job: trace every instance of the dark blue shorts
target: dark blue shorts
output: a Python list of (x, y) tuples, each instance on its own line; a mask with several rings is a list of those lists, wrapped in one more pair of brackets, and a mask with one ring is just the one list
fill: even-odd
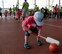
[[(32, 31), (33, 32), (31, 33), (38, 34), (38, 30), (39, 31), (36, 27), (32, 27), (32, 26), (28, 29)], [(30, 33), (27, 31), (25, 31), (25, 36), (30, 36)]]

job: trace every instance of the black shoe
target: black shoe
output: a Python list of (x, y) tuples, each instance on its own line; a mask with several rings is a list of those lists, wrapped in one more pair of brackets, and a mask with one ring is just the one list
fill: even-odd
[(38, 40), (37, 41), (37, 45), (40, 46), (44, 44), (42, 41)]
[(32, 47), (28, 44), (24, 44), (24, 48), (29, 49)]

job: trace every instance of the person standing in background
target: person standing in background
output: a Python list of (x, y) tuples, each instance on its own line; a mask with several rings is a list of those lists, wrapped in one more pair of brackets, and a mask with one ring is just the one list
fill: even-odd
[(7, 18), (8, 12), (6, 9), (4, 13), (5, 18)]
[(9, 16), (13, 15), (12, 14), (12, 8), (10, 6), (9, 11)]
[(36, 5), (35, 4), (34, 11), (36, 11), (34, 12), (39, 11), (39, 7)]
[(20, 18), (22, 14), (22, 13), (19, 8), (16, 12), (16, 21), (17, 19), (19, 23), (20, 22)]
[(29, 15), (28, 8), (29, 10), (29, 2), (28, 4), (27, 0), (25, 0), (24, 4), (23, 2), (22, 11), (22, 13), (23, 21), (25, 17)]
[(0, 6), (0, 15), (2, 18), (2, 8)]
[(59, 8), (57, 4), (55, 4), (57, 5), (53, 7), (53, 13), (55, 18), (57, 19), (58, 17), (59, 12)]
[(13, 6), (13, 15), (15, 18), (15, 12), (16, 10), (14, 4)]
[(60, 14), (60, 18), (62, 18), (62, 6), (59, 11)]

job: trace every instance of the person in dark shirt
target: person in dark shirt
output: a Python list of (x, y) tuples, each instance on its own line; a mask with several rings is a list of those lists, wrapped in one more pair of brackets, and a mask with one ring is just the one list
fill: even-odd
[(0, 15), (2, 18), (2, 8), (0, 6)]
[(48, 14), (48, 10), (47, 7), (45, 7), (44, 12), (44, 18), (47, 18)]

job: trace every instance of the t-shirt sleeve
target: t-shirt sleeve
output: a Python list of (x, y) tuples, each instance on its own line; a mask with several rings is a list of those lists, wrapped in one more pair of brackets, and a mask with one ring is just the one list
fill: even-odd
[(21, 23), (24, 24), (25, 26), (30, 22), (28, 21), (30, 20), (26, 19)]
[(30, 16), (26, 18), (25, 19), (22, 23), (23, 24), (27, 27), (30, 28), (32, 21), (33, 23), (33, 18), (34, 17)]

